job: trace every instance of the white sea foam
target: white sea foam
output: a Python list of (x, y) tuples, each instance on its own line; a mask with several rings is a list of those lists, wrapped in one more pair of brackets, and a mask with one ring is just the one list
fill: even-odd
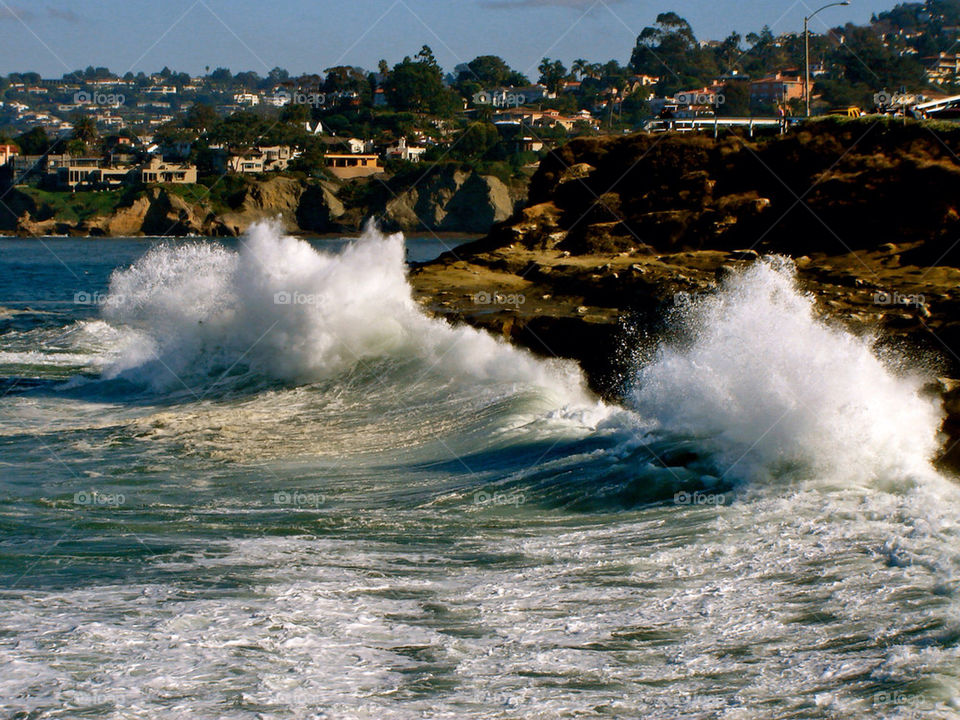
[(102, 315), (110, 324), (134, 332), (140, 339), (106, 370), (106, 376), (145, 380), (159, 389), (239, 370), (295, 384), (331, 377), (369, 361), (381, 359), (414, 360), (421, 372), (478, 382), (517, 383), (549, 389), (565, 402), (589, 402), (580, 373), (572, 363), (545, 362), (468, 326), (454, 327), (424, 314), (413, 299), (407, 279), (402, 235), (383, 235), (372, 228), (338, 255), (317, 250), (302, 240), (283, 235), (274, 224), (256, 224), (243, 239), (237, 253), (212, 243), (156, 247), (131, 267), (114, 273)]
[(687, 337), (678, 342), (663, 344), (654, 360), (639, 371), (632, 400), (640, 412), (671, 432), (697, 436), (716, 450), (732, 477), (747, 477), (800, 467), (822, 477), (840, 477), (847, 483), (929, 472), (929, 461), (936, 452), (940, 410), (935, 402), (920, 395), (922, 378), (895, 373), (875, 354), (871, 341), (826, 323), (818, 314), (813, 297), (798, 290), (793, 265), (781, 258), (770, 258), (728, 278), (718, 293), (695, 301), (677, 314), (676, 323)]

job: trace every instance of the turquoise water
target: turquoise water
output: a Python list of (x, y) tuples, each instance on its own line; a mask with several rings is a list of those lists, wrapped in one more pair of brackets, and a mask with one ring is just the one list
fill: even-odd
[(684, 304), (666, 320), (681, 337), (624, 380), (622, 405), (607, 405), (588, 394), (574, 365), (535, 358), (475, 331), (425, 317), (409, 294), (403, 258), (425, 259), (439, 252), (435, 241), (368, 235), (358, 242), (298, 241), (261, 226), (239, 241), (2, 240), (0, 246), (0, 706), (7, 717), (90, 718), (951, 718), (959, 715), (958, 489), (926, 462), (936, 449), (939, 410), (917, 391), (925, 378), (876, 357), (868, 343), (821, 321), (780, 260), (756, 265), (708, 299)]

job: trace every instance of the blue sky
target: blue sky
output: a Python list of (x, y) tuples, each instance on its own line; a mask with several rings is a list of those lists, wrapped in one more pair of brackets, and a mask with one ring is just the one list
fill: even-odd
[[(775, 33), (802, 30), (802, 16), (823, 3), (816, 0), (773, 2), (766, 0), (647, 0), (343, 0), (151, 0), (0, 0), (0, 73), (34, 70), (49, 78), (89, 65), (106, 66), (117, 72), (158, 70), (165, 65), (194, 74), (219, 66), (264, 73), (278, 65), (294, 73), (318, 71), (339, 63), (374, 68), (381, 57), (393, 64), (428, 43), (447, 70), (480, 54), (501, 54), (514, 68), (536, 76), (536, 65), (544, 55), (568, 63), (579, 56), (596, 63), (614, 58), (626, 63), (639, 30), (652, 23), (659, 12), (672, 9), (690, 21), (700, 39), (721, 39), (734, 29), (744, 34), (769, 24)], [(853, 0), (850, 7), (829, 8), (811, 22), (816, 31), (848, 21), (867, 22), (872, 13), (892, 7), (894, 0)]]

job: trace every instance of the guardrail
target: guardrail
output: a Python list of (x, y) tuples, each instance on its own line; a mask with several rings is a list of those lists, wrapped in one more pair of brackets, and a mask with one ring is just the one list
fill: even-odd
[(796, 121), (788, 118), (745, 118), (731, 117), (727, 118), (717, 117), (681, 118), (661, 119), (649, 121), (644, 125), (644, 130), (648, 132), (682, 132), (713, 131), (716, 138), (720, 128), (735, 127), (747, 127), (752, 138), (756, 129), (777, 129), (782, 134)]

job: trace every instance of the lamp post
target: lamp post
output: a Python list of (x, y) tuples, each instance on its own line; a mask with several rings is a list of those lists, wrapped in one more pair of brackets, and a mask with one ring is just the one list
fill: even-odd
[(823, 10), (836, 6), (846, 6), (850, 4), (849, 0), (844, 0), (840, 2), (833, 2), (823, 6), (804, 18), (805, 61), (805, 77), (804, 92), (805, 98), (806, 116), (810, 118), (810, 60), (809, 41), (808, 24), (810, 19)]

